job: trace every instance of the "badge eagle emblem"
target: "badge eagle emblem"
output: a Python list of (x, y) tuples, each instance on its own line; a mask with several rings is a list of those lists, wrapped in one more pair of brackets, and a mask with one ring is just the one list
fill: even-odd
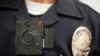
[(88, 56), (88, 55), (90, 51), (90, 46), (92, 39), (91, 34), (88, 28), (84, 26), (81, 26), (77, 28), (74, 33), (72, 39), (72, 48), (73, 56)]

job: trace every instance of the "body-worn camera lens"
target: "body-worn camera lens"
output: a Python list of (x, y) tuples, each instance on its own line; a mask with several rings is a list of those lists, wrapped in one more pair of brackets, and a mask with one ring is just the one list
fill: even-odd
[(36, 32), (34, 31), (27, 30), (29, 31), (25, 31), (22, 36), (22, 42), (26, 45), (30, 45), (35, 43), (36, 41)]

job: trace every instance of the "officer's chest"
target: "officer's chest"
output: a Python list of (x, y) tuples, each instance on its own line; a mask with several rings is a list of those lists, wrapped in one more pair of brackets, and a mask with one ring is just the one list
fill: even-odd
[[(59, 22), (54, 25), (53, 24), (54, 31), (54, 35), (55, 43), (57, 46), (57, 47), (62, 49), (63, 50), (67, 50), (62, 52), (66, 52), (69, 51), (71, 54), (71, 52), (75, 52), (75, 51), (76, 47), (81, 49), (82, 48), (81, 47), (84, 48), (87, 50), (88, 50), (87, 53), (89, 50), (89, 48), (92, 37), (91, 36), (91, 30), (90, 25), (89, 25), (85, 22), (83, 21), (85, 20), (76, 19), (68, 17), (66, 18), (64, 18), (64, 17), (60, 19)], [(88, 46), (87, 49), (85, 47)], [(80, 48), (79, 46), (80, 46), (81, 46)], [(65, 53), (67, 54), (69, 53)], [(73, 53), (75, 54), (77, 53)]]

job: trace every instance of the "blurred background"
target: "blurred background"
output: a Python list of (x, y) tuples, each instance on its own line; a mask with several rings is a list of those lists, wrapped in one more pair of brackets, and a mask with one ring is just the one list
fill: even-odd
[(100, 0), (78, 0), (81, 2), (86, 4), (92, 8), (100, 14)]

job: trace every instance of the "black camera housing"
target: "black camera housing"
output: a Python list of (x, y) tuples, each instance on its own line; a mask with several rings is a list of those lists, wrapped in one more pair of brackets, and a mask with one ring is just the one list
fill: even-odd
[(43, 48), (52, 48), (53, 46), (53, 32), (54, 30), (50, 28), (44, 28), (44, 26), (43, 21), (39, 20), (17, 20), (16, 25), (16, 31), (15, 44), (16, 54), (23, 55), (42, 55)]

